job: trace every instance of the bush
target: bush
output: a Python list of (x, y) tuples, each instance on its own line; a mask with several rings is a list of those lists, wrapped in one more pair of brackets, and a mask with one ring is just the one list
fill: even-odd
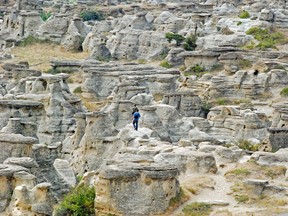
[(179, 34), (173, 33), (168, 32), (168, 33), (165, 34), (165, 36), (169, 43), (171, 43), (173, 39), (174, 40), (176, 41), (176, 46), (180, 46), (181, 44), (185, 39), (185, 37)]
[(102, 13), (94, 11), (85, 11), (81, 13), (80, 16), (83, 20), (84, 21), (94, 20), (98, 20), (99, 21), (104, 19), (104, 17)]
[(241, 12), (239, 16), (239, 18), (246, 19), (250, 17), (250, 16), (249, 12), (244, 10), (244, 11)]
[(55, 75), (55, 74), (64, 73), (71, 73), (75, 71), (75, 69), (72, 69), (68, 67), (69, 68), (65, 67), (59, 67), (55, 68), (51, 68), (46, 71), (45, 72), (45, 73), (49, 73)]
[(238, 21), (237, 23), (237, 27), (238, 26), (242, 24), (242, 21)]
[(204, 67), (198, 64), (196, 64), (196, 65), (190, 68), (189, 70), (184, 73), (184, 76), (197, 75), (195, 76), (200, 77), (204, 74), (208, 72), (206, 72)]
[(161, 67), (167, 68), (171, 68), (173, 66), (171, 65), (170, 65), (168, 61), (162, 61), (160, 64)]
[(1, 10), (0, 12), (0, 17), (3, 17), (4, 15), (4, 14)]
[(197, 46), (196, 44), (197, 38), (197, 36), (196, 35), (192, 35), (190, 36), (189, 36), (184, 40), (183, 47), (186, 51), (194, 51)]
[(251, 35), (253, 35), (256, 40), (260, 42), (259, 43), (256, 47), (260, 49), (261, 50), (265, 50), (269, 48), (276, 48), (275, 46), (278, 44), (286, 43), (287, 42), (287, 38), (285, 36), (282, 32), (273, 32), (273, 30), (266, 29), (262, 29), (258, 27), (253, 27), (246, 31), (246, 34)]
[(78, 93), (82, 93), (82, 91), (81, 86), (76, 87), (73, 91), (73, 93), (77, 94)]
[(44, 12), (43, 10), (40, 14), (41, 19), (44, 21), (46, 21), (50, 16), (51, 18), (52, 13), (50, 12)]
[(182, 211), (185, 215), (200, 216), (204, 216), (209, 215), (209, 214), (211, 210), (211, 205), (207, 203), (196, 202), (186, 206)]
[(68, 195), (64, 197), (63, 201), (55, 208), (54, 215), (57, 216), (61, 216), (72, 215), (76, 216), (91, 215), (95, 215), (94, 203), (95, 195), (95, 189), (92, 187), (87, 186), (83, 185), (84, 186), (77, 187), (71, 191)]
[(259, 144), (254, 144), (247, 140), (241, 139), (237, 142), (237, 146), (242, 149), (250, 151), (258, 151), (258, 150), (260, 146)]
[(283, 88), (280, 92), (280, 95), (286, 97), (288, 97), (288, 87)]

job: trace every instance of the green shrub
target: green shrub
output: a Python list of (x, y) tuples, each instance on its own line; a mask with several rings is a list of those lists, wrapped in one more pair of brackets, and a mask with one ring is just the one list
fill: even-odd
[(198, 64), (196, 64), (187, 71), (185, 71), (184, 76), (197, 75), (195, 76), (200, 77), (204, 74), (208, 72), (204, 70), (206, 69), (202, 66)]
[(180, 46), (185, 39), (185, 37), (179, 34), (175, 33), (174, 33), (169, 32), (165, 34), (165, 36), (169, 43), (171, 43), (173, 39), (174, 40), (176, 41), (176, 46)]
[(184, 209), (182, 211), (185, 215), (190, 216), (204, 216), (209, 215), (209, 214), (211, 211), (211, 205), (207, 203), (196, 202), (194, 203), (193, 203), (184, 207)]
[(60, 68), (62, 67), (59, 67), (55, 68), (51, 68), (44, 72), (45, 73), (49, 73), (55, 75), (55, 74), (64, 73), (71, 73), (75, 71), (75, 69), (67, 68), (68, 67), (64, 67)]
[(259, 43), (256, 47), (260, 49), (261, 50), (265, 50), (269, 48), (276, 48), (276, 45), (279, 44), (286, 43), (287, 41), (287, 37), (281, 32), (276, 32), (270, 29), (264, 29), (257, 27), (253, 27), (246, 31), (246, 34), (251, 35), (253, 35), (256, 40), (260, 42)]
[(250, 16), (249, 12), (244, 10), (244, 11), (241, 12), (239, 16), (240, 18), (245, 19), (249, 18)]
[(31, 36), (29, 36), (25, 38), (24, 38), (16, 43), (16, 46), (26, 47), (26, 46), (38, 43), (51, 43), (50, 41), (46, 40), (42, 40), (30, 35)]
[(242, 24), (242, 21), (238, 21), (237, 23), (237, 27), (238, 26)]
[(192, 35), (190, 36), (189, 36), (184, 40), (183, 47), (186, 51), (194, 51), (197, 46), (196, 44), (197, 38), (197, 36), (196, 35)]
[(78, 216), (91, 215), (95, 215), (94, 203), (95, 195), (95, 189), (92, 187), (87, 186), (83, 185), (84, 186), (77, 187), (64, 197), (63, 201), (55, 208), (54, 215), (57, 216), (64, 216), (69, 215)]
[(104, 15), (102, 13), (95, 11), (85, 11), (81, 13), (80, 16), (83, 20), (84, 21), (94, 20), (98, 20), (99, 21), (104, 19)]
[(77, 94), (78, 93), (82, 93), (82, 91), (81, 86), (76, 87), (73, 91), (73, 93)]
[(4, 14), (1, 10), (0, 12), (0, 17), (3, 17), (4, 15)]
[(239, 148), (250, 151), (258, 151), (258, 150), (260, 146), (260, 144), (254, 144), (247, 140), (241, 139), (239, 141), (238, 139), (237, 145)]
[(170, 68), (173, 66), (171, 65), (170, 65), (168, 61), (162, 61), (161, 63), (160, 61), (160, 66), (166, 68)]
[(40, 12), (40, 16), (43, 21), (46, 21), (50, 16), (51, 18), (52, 13), (51, 12), (47, 12), (44, 11)]
[(288, 87), (283, 88), (280, 92), (280, 95), (286, 97), (288, 97)]

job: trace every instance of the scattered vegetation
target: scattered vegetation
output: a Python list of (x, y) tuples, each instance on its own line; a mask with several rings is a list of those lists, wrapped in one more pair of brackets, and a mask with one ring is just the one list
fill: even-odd
[(210, 211), (211, 213), (212, 206), (210, 204), (201, 202), (196, 202), (186, 206), (182, 211), (183, 212), (185, 216), (204, 216), (209, 215)]
[(169, 43), (171, 43), (173, 39), (174, 41), (175, 39), (176, 45), (176, 46), (180, 46), (185, 39), (185, 37), (179, 34), (175, 33), (174, 33), (169, 32), (165, 34), (165, 36)]
[(185, 71), (186, 69), (185, 65), (183, 65), (179, 67), (180, 72), (181, 71)]
[[(274, 29), (264, 29), (257, 27), (253, 27), (246, 31), (246, 34), (251, 35), (255, 36), (254, 37), (259, 43), (254, 47), (253, 48), (257, 48), (261, 50), (265, 50), (269, 48), (275, 48), (276, 50), (276, 45), (279, 44), (287, 43), (287, 38), (282, 32), (273, 30)], [(252, 43), (251, 45), (250, 43), (249, 47), (252, 48)]]
[(165, 61), (160, 62), (160, 66), (166, 68), (170, 68), (173, 66), (171, 65), (170, 65), (168, 61), (165, 60)]
[(73, 215), (77, 216), (88, 215), (95, 215), (94, 203), (95, 195), (95, 189), (92, 187), (87, 186), (83, 185), (75, 188), (66, 196), (65, 196), (63, 200), (55, 209), (54, 215), (57, 216)]
[(104, 20), (104, 15), (102, 13), (95, 11), (85, 11), (81, 13), (80, 16), (83, 20), (84, 21), (95, 20), (99, 21)]
[(161, 60), (165, 59), (167, 56), (170, 50), (166, 47), (165, 47), (160, 54), (161, 55), (159, 55)]
[(51, 68), (43, 72), (45, 73), (49, 73), (55, 75), (55, 74), (64, 73), (70, 73), (75, 72), (75, 69), (72, 69), (68, 67), (64, 67), (60, 68), (62, 67), (59, 67), (55, 68)]
[(240, 169), (235, 169), (231, 171), (232, 174), (237, 175), (244, 175), (246, 176), (251, 173), (250, 172), (248, 169), (244, 168), (238, 168)]
[(51, 17), (52, 13), (51, 12), (47, 12), (44, 11), (40, 12), (40, 16), (43, 21), (45, 21), (49, 19)]
[(217, 63), (213, 65), (212, 66), (210, 69), (211, 72), (218, 71), (223, 69), (223, 65), (219, 63)]
[(197, 36), (196, 35), (192, 35), (190, 36), (189, 36), (184, 40), (183, 47), (186, 51), (194, 51), (197, 46), (196, 44), (197, 38)]
[(280, 92), (280, 95), (286, 97), (288, 97), (288, 87), (283, 88)]
[(240, 203), (244, 203), (248, 201), (249, 199), (248, 195), (244, 194), (236, 194), (234, 197), (237, 202)]
[(78, 94), (82, 93), (82, 91), (81, 86), (76, 87), (73, 91), (73, 93)]
[(183, 190), (180, 186), (179, 192), (175, 197), (170, 199), (169, 204), (169, 206), (176, 206), (181, 203), (184, 196), (185, 195)]
[(206, 118), (207, 118), (208, 112), (209, 114), (211, 107), (212, 109), (212, 104), (206, 101), (207, 100), (202, 100), (201, 103), (201, 113), (203, 113), (203, 117)]
[(244, 11), (241, 12), (239, 16), (239, 18), (246, 19), (250, 17), (250, 16), (249, 12), (244, 10)]
[(138, 62), (140, 64), (145, 64), (146, 62), (146, 60), (144, 59), (139, 59)]
[(250, 61), (247, 59), (240, 59), (238, 63), (238, 64), (240, 68), (241, 69), (250, 68), (252, 65), (251, 61)]
[(251, 100), (246, 98), (224, 98), (220, 97), (222, 98), (216, 98), (216, 99), (212, 101), (212, 104), (216, 106), (221, 105), (234, 105), (247, 104), (251, 104)]
[(197, 64), (195, 65), (188, 70), (184, 72), (184, 76), (197, 75), (195, 76), (200, 77), (204, 74), (208, 72), (204, 70), (206, 69), (202, 66), (198, 64)]
[(250, 151), (258, 151), (260, 146), (260, 144), (254, 144), (249, 141), (244, 139), (239, 139), (241, 140), (238, 140), (237, 144), (236, 144), (239, 148)]
[(27, 37), (22, 39), (22, 40), (16, 43), (16, 46), (24, 47), (35, 44), (44, 43), (51, 43), (51, 41), (46, 40), (42, 40), (35, 37), (31, 35)]

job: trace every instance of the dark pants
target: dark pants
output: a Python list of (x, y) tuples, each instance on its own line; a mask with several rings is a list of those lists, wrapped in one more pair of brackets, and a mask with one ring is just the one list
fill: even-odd
[(133, 120), (133, 125), (135, 130), (138, 130), (138, 120), (133, 119), (135, 120)]

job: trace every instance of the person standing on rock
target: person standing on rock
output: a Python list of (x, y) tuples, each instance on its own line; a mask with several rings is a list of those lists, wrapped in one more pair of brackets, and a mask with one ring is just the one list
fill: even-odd
[(136, 131), (138, 130), (138, 122), (141, 116), (139, 112), (139, 110), (135, 112), (134, 112), (132, 117), (133, 119), (133, 126)]

